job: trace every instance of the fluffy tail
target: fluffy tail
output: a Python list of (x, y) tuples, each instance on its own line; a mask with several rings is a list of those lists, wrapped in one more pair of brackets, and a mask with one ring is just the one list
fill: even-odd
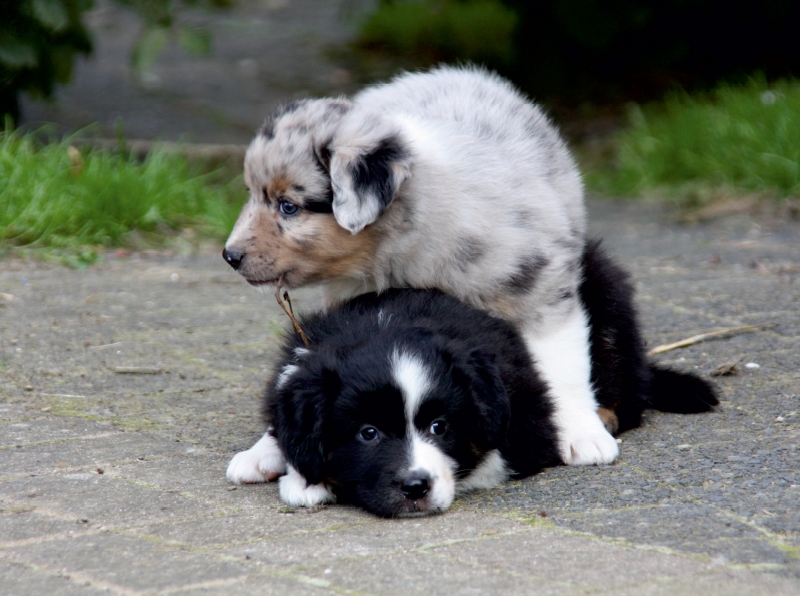
[(650, 369), (653, 375), (650, 388), (650, 398), (648, 407), (665, 412), (680, 413), (700, 413), (712, 410), (719, 402), (712, 386), (702, 379), (691, 374), (681, 373), (660, 368), (654, 365), (650, 365)]

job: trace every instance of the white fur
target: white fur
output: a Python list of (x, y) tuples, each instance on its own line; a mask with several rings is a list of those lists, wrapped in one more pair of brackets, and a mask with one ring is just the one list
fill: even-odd
[(451, 506), (455, 492), (455, 486), (454, 473), (457, 463), (434, 445), (422, 438), (417, 430), (410, 427), (409, 433), (410, 459), (409, 474), (424, 473), (429, 477), (429, 490), (427, 497), (430, 509), (434, 511), (443, 511)]
[(458, 482), (456, 486), (456, 492), (464, 492), (477, 489), (493, 488), (501, 484), (507, 480), (510, 474), (505, 461), (500, 454), (498, 450), (493, 450), (485, 455), (483, 459), (475, 469), (466, 477)]
[(377, 317), (379, 326), (388, 327), (394, 315), (390, 314), (387, 318), (383, 310), (379, 310)]
[(589, 327), (586, 316), (582, 309), (576, 308), (563, 325), (551, 327), (543, 334), (525, 334), (525, 338), (537, 364), (538, 370), (549, 386), (554, 400), (554, 422), (557, 428), (560, 454), (564, 462), (571, 465), (586, 465), (611, 463), (618, 456), (618, 446), (613, 436), (609, 434), (596, 412), (598, 407), (590, 384)]
[(294, 468), (290, 465), (287, 465), (287, 473), (279, 479), (279, 490), (281, 498), (285, 503), (291, 506), (303, 506), (308, 507), (324, 503), (335, 502), (335, 495), (323, 484), (310, 485), (302, 475)]
[(415, 426), (414, 419), (421, 403), (431, 389), (430, 373), (418, 358), (407, 353), (396, 351), (391, 356), (392, 375), (403, 395), (408, 433), (407, 437), (409, 448), (409, 475), (421, 474), (428, 477), (430, 490), (427, 495), (428, 505), (431, 511), (441, 511), (447, 509), (452, 502), (455, 492), (454, 471), (457, 463), (437, 447), (423, 437)]
[(277, 379), (276, 384), (276, 389), (281, 389), (286, 382), (291, 378), (291, 376), (299, 370), (298, 366), (294, 364), (287, 364), (283, 369)]
[(431, 382), (429, 374), (418, 358), (405, 353), (395, 351), (392, 356), (392, 374), (403, 396), (406, 416), (409, 428), (413, 427), (413, 421), (422, 400), (431, 388)]
[(284, 473), (286, 466), (285, 458), (275, 438), (266, 432), (254, 446), (247, 450), (236, 454), (229, 463), (226, 474), (229, 481), (238, 485), (245, 484), (260, 483), (274, 480), (279, 476)]

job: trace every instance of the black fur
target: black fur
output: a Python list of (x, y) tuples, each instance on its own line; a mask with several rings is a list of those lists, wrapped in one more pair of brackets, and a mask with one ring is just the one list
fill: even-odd
[(354, 181), (354, 190), (362, 203), (371, 194), (379, 201), (382, 210), (389, 204), (398, 190), (392, 172), (392, 164), (407, 157), (407, 153), (397, 137), (388, 137), (381, 140), (375, 149), (355, 162), (350, 167), (350, 173)]
[[(288, 462), (311, 484), (326, 483), (341, 502), (355, 503), (378, 515), (391, 516), (414, 510), (398, 488), (398, 471), (409, 460), (403, 445), (407, 433), (402, 394), (393, 381), (390, 360), (396, 350), (416, 355), (430, 374), (434, 387), (422, 402), (413, 422), (418, 429), (427, 429), (434, 420), (446, 420), (448, 431), (441, 437), (433, 437), (435, 446), (457, 462), (456, 479), (468, 476), (489, 452), (497, 448), (515, 477), (525, 477), (560, 462), (548, 389), (535, 370), (523, 339), (510, 324), (434, 290), (393, 289), (379, 295), (366, 293), (329, 313), (304, 318), (300, 323), (312, 344), (307, 352), (298, 337), (289, 337), (283, 346), (275, 376), (267, 386), (266, 415)], [(655, 368), (646, 362), (632, 302), (633, 292), (625, 273), (607, 258), (597, 242), (588, 243), (583, 259), (584, 277), (579, 294), (587, 308), (591, 323), (592, 377), (599, 405), (616, 411), (621, 431), (640, 425), (642, 410), (649, 407), (675, 412), (707, 412), (718, 402), (710, 385), (696, 377)], [(363, 425), (375, 425), (383, 435), (379, 447), (358, 438)]]
[(591, 331), (590, 337), (592, 369), (592, 382), (599, 405), (616, 411), (620, 432), (639, 426), (643, 410), (648, 408), (677, 413), (696, 413), (710, 411), (718, 402), (711, 385), (695, 376), (665, 370), (647, 363), (643, 341), (639, 332), (633, 300), (634, 290), (628, 279), (628, 274), (607, 257), (598, 240), (592, 240), (587, 243), (583, 258), (584, 279), (579, 289), (579, 295), (588, 312)]

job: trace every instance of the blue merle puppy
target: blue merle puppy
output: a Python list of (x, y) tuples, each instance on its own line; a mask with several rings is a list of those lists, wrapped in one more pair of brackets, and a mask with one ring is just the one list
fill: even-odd
[(599, 403), (591, 384), (589, 318), (577, 295), (586, 227), (581, 177), (567, 147), (542, 110), (498, 76), (476, 67), (446, 67), (402, 75), (386, 84), (370, 87), (350, 98), (308, 99), (281, 106), (269, 117), (246, 152), (244, 177), (251, 195), (227, 241), (223, 256), (252, 286), (269, 291), (281, 277), (288, 289), (316, 283), (324, 287), (330, 306), (367, 292), (381, 292), (390, 288), (438, 289), (476, 308), (488, 311), (516, 326), (550, 391), (560, 459), (571, 466), (610, 463), (618, 456), (618, 445), (597, 413)]

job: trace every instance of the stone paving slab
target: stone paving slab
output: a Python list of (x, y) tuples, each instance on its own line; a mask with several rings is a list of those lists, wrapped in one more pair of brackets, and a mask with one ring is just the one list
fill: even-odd
[[(716, 378), (723, 404), (715, 413), (699, 416), (648, 413), (643, 427), (622, 435), (620, 461), (608, 467), (551, 468), (532, 478), (459, 497), (448, 514), (426, 519), (379, 520), (351, 507), (333, 505), (310, 510), (287, 508), (280, 502), (276, 484), (233, 488), (223, 475), (234, 452), (249, 447), (263, 432), (259, 411), (260, 395), (285, 318), (272, 299), (253, 292), (214, 254), (109, 256), (94, 267), (76, 271), (38, 262), (0, 261), (0, 541), (0, 593), (236, 594), (431, 593), (588, 594), (800, 594), (800, 404), (795, 346), (800, 325), (800, 232), (796, 224), (738, 217), (691, 227), (674, 225), (665, 209), (648, 204), (592, 202), (592, 227), (633, 274), (645, 334), (651, 346), (721, 327), (774, 321), (778, 326), (664, 353), (659, 362), (705, 375), (724, 361), (741, 358), (738, 375)], [(320, 295), (309, 290), (292, 296), (299, 308), (318, 308)], [(119, 374), (116, 366), (156, 367), (165, 371), (154, 375)]]

